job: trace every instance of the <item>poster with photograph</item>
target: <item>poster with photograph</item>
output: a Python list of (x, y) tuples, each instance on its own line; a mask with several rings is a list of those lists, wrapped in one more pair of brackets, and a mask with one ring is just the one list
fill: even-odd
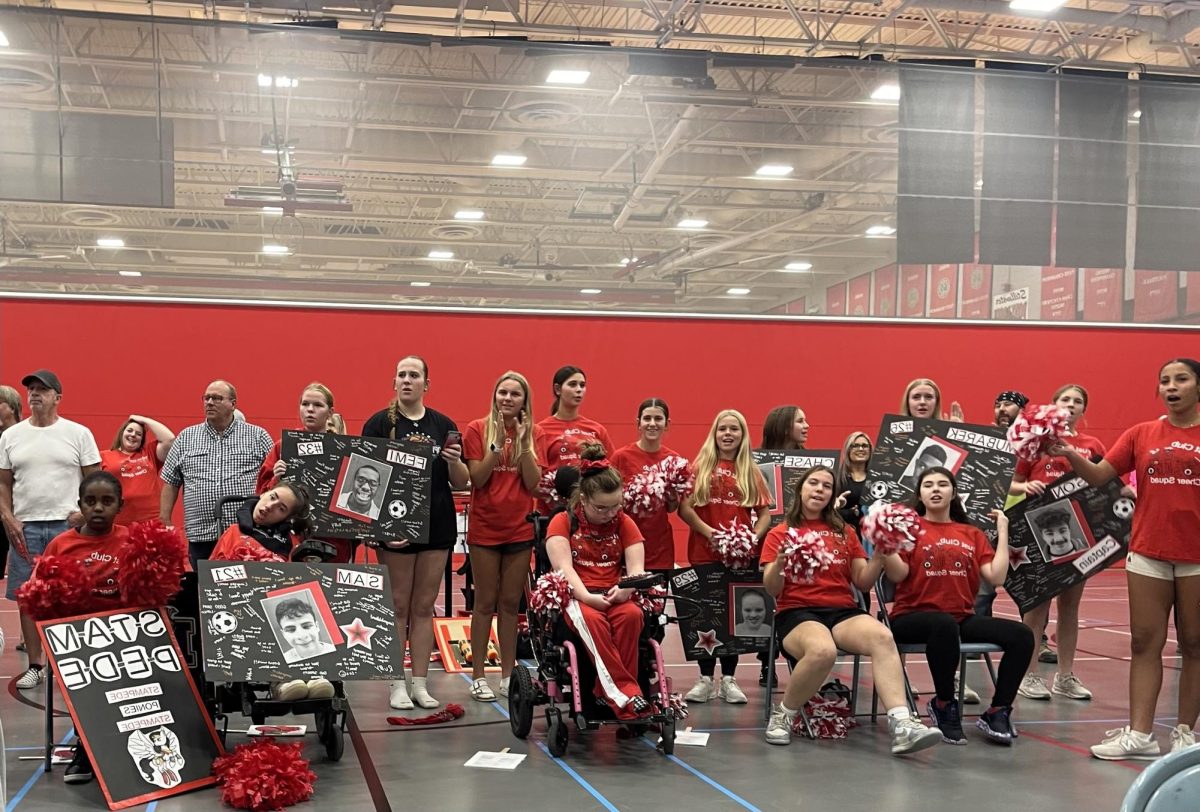
[(679, 623), (685, 658), (691, 660), (767, 650), (775, 603), (762, 587), (761, 574), (758, 570), (730, 571), (720, 564), (706, 564), (675, 571), (671, 581), (671, 593), (699, 602), (700, 612), (690, 619), (680, 618)]
[(454, 673), (472, 670), (477, 657), (481, 657), (485, 663), (484, 671), (497, 673), (501, 671), (498, 636), (497, 619), (493, 618), (486, 651), (476, 652), (472, 649), (470, 641), (471, 617), (438, 617), (433, 619), (435, 641), (441, 656), (443, 667), (447, 672)]
[(804, 471), (816, 465), (824, 465), (836, 470), (840, 455), (840, 450), (777, 450), (755, 449), (752, 453), (754, 463), (758, 466), (767, 483), (771, 498), (770, 513), (772, 526), (782, 523), (793, 501), (797, 480)]
[(401, 647), (396, 641), (394, 612), (387, 570), (379, 565), (201, 561), (198, 567), (205, 675), (208, 680), (272, 682), (325, 677), (331, 680), (391, 679), (401, 672)]
[(1093, 488), (1075, 474), (1068, 474), (1050, 485), (1042, 495), (1022, 500), (1008, 509), (1010, 556), (1009, 571), (1004, 586), (1022, 612), (1027, 611), (1122, 559), (1127, 552), (1135, 501), (1122, 495), (1123, 484), (1115, 480), (1100, 488)]
[(172, 631), (171, 624), (164, 609), (121, 610), (38, 623), (38, 629), (56, 679), (110, 809), (122, 809), (217, 783), (211, 772), (212, 763), (224, 751)]
[(945, 467), (954, 473), (961, 502), (972, 521), (991, 535), (994, 531), (994, 522), (988, 514), (1004, 506), (1017, 460), (1003, 430), (997, 427), (968, 424), (885, 414), (868, 468), (863, 500), (865, 512), (877, 502), (906, 503), (913, 497), (917, 476), (930, 467)]
[(292, 431), (283, 431), (281, 456), (288, 466), (288, 475), (299, 480), (312, 494), (311, 524), (313, 536), (383, 542), (399, 540), (417, 544), (427, 544), (429, 535), (432, 461), (437, 449), (429, 445), (407, 441)]

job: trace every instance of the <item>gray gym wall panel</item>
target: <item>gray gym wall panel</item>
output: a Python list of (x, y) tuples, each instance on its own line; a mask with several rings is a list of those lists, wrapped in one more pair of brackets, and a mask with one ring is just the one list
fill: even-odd
[(1200, 231), (1200, 96), (1195, 86), (1143, 81), (1138, 83), (1139, 106), (1138, 203), (1135, 255), (1135, 267), (1144, 270), (1200, 271), (1200, 252), (1197, 248), (1197, 235)]
[(899, 73), (900, 88), (897, 205), (897, 262), (907, 264), (948, 264), (973, 261), (975, 245), (974, 216), (974, 134), (975, 76), (971, 73), (902, 68)]
[(984, 133), (982, 149), (983, 188), (980, 215), (979, 263), (1036, 266), (1050, 265), (1055, 132), (1056, 79), (1019, 74), (1015, 76), (988, 75), (984, 80)]
[(1055, 264), (1060, 267), (1120, 268), (1125, 266), (1128, 207), (1128, 157), (1126, 125), (1129, 113), (1128, 88), (1125, 82), (1064, 79), (1059, 83), (1059, 120), (1058, 201), (1055, 236)]

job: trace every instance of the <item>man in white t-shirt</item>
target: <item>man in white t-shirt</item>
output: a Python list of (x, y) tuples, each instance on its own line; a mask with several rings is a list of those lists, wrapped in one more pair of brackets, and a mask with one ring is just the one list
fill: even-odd
[[(39, 370), (23, 378), (22, 385), (26, 387), (30, 417), (4, 431), (0, 438), (0, 518), (11, 542), (6, 597), (15, 601), (17, 590), (30, 578), (34, 562), (51, 540), (68, 529), (68, 520), (77, 510), (79, 485), (84, 475), (100, 468), (100, 455), (93, 436), (86, 427), (58, 416), (58, 405), (62, 395), (62, 386), (57, 376), (49, 370)], [(29, 659), (29, 668), (17, 678), (16, 686), (21, 689), (34, 688), (45, 680), (41, 645), (34, 620), (21, 612), (20, 621)]]

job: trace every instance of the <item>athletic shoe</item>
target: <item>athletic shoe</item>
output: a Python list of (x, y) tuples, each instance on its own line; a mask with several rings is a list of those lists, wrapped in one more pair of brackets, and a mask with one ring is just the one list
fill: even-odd
[(329, 680), (320, 677), (312, 679), (307, 682), (307, 695), (309, 699), (328, 699), (335, 696), (335, 689), (333, 685)]
[(767, 742), (774, 745), (786, 745), (790, 744), (792, 733), (792, 728), (798, 712), (787, 712), (780, 703), (773, 707), (771, 713), (764, 737)]
[(747, 697), (737, 684), (734, 676), (722, 676), (717, 695), (729, 704), (746, 704), (748, 701)]
[(1114, 761), (1130, 759), (1145, 760), (1157, 758), (1160, 754), (1160, 747), (1150, 734), (1144, 734), (1133, 731), (1128, 725), (1122, 728), (1107, 731), (1101, 744), (1090, 747), (1091, 754), (1098, 759)]
[(27, 651), (27, 647), (24, 640), (20, 640), (15, 647), (15, 651), (23, 653)]
[(1048, 646), (1048, 637), (1042, 635), (1039, 652), (1037, 660), (1041, 663), (1054, 664), (1058, 664), (1058, 657), (1056, 652)]
[(1073, 673), (1062, 675), (1055, 673), (1050, 690), (1055, 694), (1078, 700), (1092, 700), (1092, 694)]
[(1044, 681), (1038, 674), (1030, 673), (1024, 677), (1018, 690), (1020, 695), (1030, 699), (1039, 700), (1049, 700), (1052, 696)]
[(414, 704), (409, 695), (406, 680), (401, 679), (391, 682), (389, 696), (389, 704), (391, 708), (401, 710), (413, 710)]
[(955, 745), (967, 745), (967, 740), (961, 722), (961, 712), (957, 701), (953, 700), (938, 708), (937, 700), (930, 700), (927, 705), (927, 711), (933, 723), (937, 726), (941, 733), (944, 742)]
[(270, 687), (270, 694), (272, 699), (279, 701), (285, 701), (292, 702), (302, 700), (308, 698), (309, 694), (308, 684), (303, 680), (298, 679), (289, 681), (272, 683)]
[[(759, 683), (760, 687), (766, 687), (770, 673), (772, 669), (768, 665), (763, 665), (760, 671)], [(773, 686), (777, 689), (780, 685), (780, 682), (776, 674), (775, 676), (771, 681)]]
[(1170, 752), (1174, 753), (1196, 745), (1196, 741), (1194, 732), (1187, 724), (1179, 724), (1170, 732), (1171, 748)]
[[(980, 704), (981, 700), (979, 694), (968, 685), (964, 685), (962, 689), (963, 704), (975, 705)], [(959, 678), (955, 677), (954, 686), (954, 694), (957, 698), (960, 688)]]
[(42, 684), (45, 680), (45, 669), (42, 665), (32, 664), (21, 675), (16, 681), (16, 687), (22, 690), (34, 688)]
[(928, 728), (916, 718), (910, 716), (903, 719), (897, 720), (889, 718), (889, 726), (892, 734), (891, 751), (892, 755), (903, 755), (918, 751), (935, 745), (943, 738), (939, 730)]
[(94, 771), (83, 744), (77, 742), (74, 755), (64, 773), (64, 783), (71, 784), (83, 784), (92, 781), (94, 777)]
[(701, 676), (685, 696), (687, 702), (703, 703), (718, 697), (718, 690), (714, 683), (713, 678), (708, 676)]
[(502, 677), (499, 682), (499, 687), (497, 694), (501, 697), (507, 698), (509, 694), (510, 677)]
[(1004, 746), (1010, 746), (1015, 736), (1015, 730), (1011, 723), (1011, 707), (1002, 707), (992, 711), (985, 711), (979, 718), (976, 723), (977, 728), (991, 741)]

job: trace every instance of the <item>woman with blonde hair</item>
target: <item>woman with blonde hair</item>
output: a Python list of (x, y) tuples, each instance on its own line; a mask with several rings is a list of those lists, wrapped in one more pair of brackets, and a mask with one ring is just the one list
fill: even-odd
[(965, 417), (960, 404), (956, 401), (951, 403), (951, 409), (949, 417), (941, 411), (942, 399), (940, 389), (933, 380), (926, 378), (918, 378), (909, 382), (904, 392), (901, 403), (900, 414), (925, 419), (940, 419), (955, 422), (965, 422)]

